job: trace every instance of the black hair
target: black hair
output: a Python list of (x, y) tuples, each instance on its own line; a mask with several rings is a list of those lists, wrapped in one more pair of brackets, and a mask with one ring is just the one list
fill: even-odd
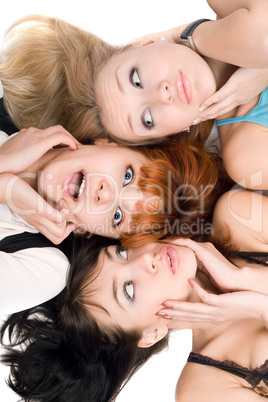
[[(93, 317), (83, 303), (81, 295), (85, 281), (94, 272), (101, 249), (115, 243), (114, 240), (91, 235), (90, 239), (82, 238), (76, 238), (66, 287), (59, 296), (44, 304), (10, 316), (1, 329), (1, 341), (6, 350), (1, 361), (10, 366), (10, 375), (8, 379), (8, 385), (27, 402), (33, 401), (37, 402), (106, 402), (114, 400), (127, 380), (154, 354), (162, 350), (167, 344), (167, 337), (150, 348), (139, 348), (137, 345), (141, 335), (134, 331), (126, 333), (118, 327), (108, 333), (100, 328)], [(4, 335), (8, 335), (8, 341), (4, 340)]]

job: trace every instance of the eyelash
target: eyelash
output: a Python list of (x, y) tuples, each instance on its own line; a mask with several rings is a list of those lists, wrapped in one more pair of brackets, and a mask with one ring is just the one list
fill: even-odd
[[(132, 180), (128, 183), (122, 186), (124, 186), (124, 187), (130, 184), (134, 181), (135, 177), (135, 171), (133, 166), (131, 165), (129, 165), (126, 170), (126, 174), (129, 169), (132, 171)], [(124, 179), (123, 182), (125, 179), (124, 177)]]
[[(140, 82), (139, 74), (138, 73), (138, 69), (136, 68), (132, 68), (130, 72), (129, 79), (131, 84), (136, 88), (143, 88), (143, 87)], [(134, 78), (133, 78), (135, 73), (137, 74), (139, 81), (139, 85), (136, 85), (134, 82)]]
[[(135, 297), (134, 286), (133, 282), (131, 281), (126, 281), (125, 283), (124, 281), (123, 287), (123, 291), (125, 296), (129, 301), (133, 302)], [(128, 285), (132, 285), (133, 289), (133, 297), (130, 296), (127, 291), (126, 288)]]
[[(131, 169), (132, 171), (132, 178), (131, 182), (125, 185), (122, 185), (125, 187), (133, 182), (135, 178), (135, 171), (133, 166), (131, 165), (129, 165), (126, 170), (126, 173), (128, 169)], [(119, 209), (120, 209), (122, 215), (121, 219), (119, 223), (115, 223), (114, 222), (113, 227), (115, 227), (119, 228), (121, 224), (122, 224), (124, 219), (124, 215), (123, 212), (119, 206), (118, 207), (116, 211)]]
[(125, 257), (121, 257), (123, 256), (119, 253), (124, 250), (126, 251), (128, 249), (121, 247), (123, 246), (119, 245), (116, 247), (116, 253), (119, 258), (125, 260), (125, 261), (128, 260), (128, 257), (124, 258)]
[[(132, 281), (125, 281), (123, 285), (123, 292), (125, 296), (128, 300), (133, 302), (134, 301), (135, 293), (134, 289), (134, 285)], [(121, 251), (126, 251), (127, 254), (127, 249), (124, 248), (120, 245), (119, 244), (116, 248), (116, 253), (119, 258), (125, 261), (129, 260), (127, 255), (126, 258), (121, 255)], [(130, 296), (126, 289), (126, 288), (128, 285), (132, 285), (133, 289), (133, 297)]]
[[(151, 114), (151, 112), (149, 108), (147, 108), (144, 112), (141, 117), (141, 120), (143, 125), (146, 129), (151, 130), (154, 126), (153, 120)], [(138, 70), (137, 68), (132, 68), (130, 73), (130, 77), (129, 78), (131, 83), (135, 88), (139, 88), (143, 89), (143, 87), (140, 80)], [(150, 125), (146, 124), (146, 120), (145, 117), (147, 113), (149, 113), (151, 121)], [(137, 78), (139, 82), (139, 85), (135, 84), (134, 80), (134, 76), (136, 73), (137, 77)]]
[[(151, 130), (154, 126), (154, 123), (152, 118), (150, 109), (148, 107), (143, 113), (141, 117), (141, 119), (142, 123), (147, 130)], [(145, 117), (147, 113), (149, 113), (151, 120), (152, 121), (148, 124), (152, 124), (150, 125), (146, 124), (146, 121)]]

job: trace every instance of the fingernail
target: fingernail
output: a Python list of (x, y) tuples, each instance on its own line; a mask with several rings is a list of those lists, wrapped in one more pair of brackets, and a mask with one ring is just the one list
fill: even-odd
[(168, 308), (173, 309), (173, 306), (166, 302), (165, 302), (161, 304), (163, 305), (163, 306)]
[(164, 316), (167, 314), (165, 313), (160, 311), (156, 313), (156, 315), (160, 316)]
[(172, 318), (165, 313), (159, 312), (155, 314), (161, 317), (161, 318), (170, 319)]
[(201, 118), (198, 118), (193, 121), (193, 125), (195, 125), (199, 124), (202, 120)]
[(188, 279), (189, 284), (193, 289), (193, 283), (191, 279)]
[(163, 317), (168, 315), (167, 314), (167, 313), (162, 311), (158, 311), (160, 312), (156, 313), (156, 315), (163, 316)]
[(199, 109), (200, 112), (204, 111), (207, 107), (208, 106), (201, 106)]

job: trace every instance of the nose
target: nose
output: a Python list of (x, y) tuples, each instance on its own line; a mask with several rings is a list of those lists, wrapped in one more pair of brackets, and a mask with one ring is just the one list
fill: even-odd
[(168, 81), (161, 81), (159, 89), (160, 99), (163, 103), (168, 104), (172, 103), (174, 98), (173, 95), (172, 89)]
[(112, 200), (113, 202), (114, 195), (114, 191), (111, 184), (106, 180), (101, 180), (97, 187), (95, 194), (95, 200), (98, 205), (102, 206), (108, 203), (111, 204)]
[(142, 269), (142, 271), (147, 273), (150, 274), (156, 274), (158, 271), (158, 259), (153, 253), (149, 252), (144, 252), (142, 255), (137, 258), (136, 270), (137, 269)]

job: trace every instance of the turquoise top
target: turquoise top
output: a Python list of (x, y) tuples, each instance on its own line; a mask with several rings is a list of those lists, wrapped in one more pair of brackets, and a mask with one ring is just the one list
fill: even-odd
[(216, 121), (216, 126), (221, 126), (238, 122), (248, 122), (255, 123), (259, 124), (268, 128), (268, 86), (261, 94), (258, 104), (248, 113), (244, 116), (236, 117), (233, 118)]

